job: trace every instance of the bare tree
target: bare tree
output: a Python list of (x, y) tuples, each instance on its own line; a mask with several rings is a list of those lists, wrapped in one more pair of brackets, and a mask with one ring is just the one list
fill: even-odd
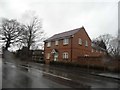
[(4, 19), (6, 18), (2, 19), (0, 27), (1, 35), (1, 37), (4, 41), (5, 46), (5, 50), (6, 50), (11, 46), (9, 45), (14, 44), (18, 42), (19, 42), (20, 38), (20, 36), (22, 33), (22, 29), (20, 23), (13, 19), (9, 20), (10, 19)]
[[(106, 49), (106, 53), (111, 56), (116, 57), (119, 55), (118, 43), (118, 39), (109, 34), (104, 34), (106, 35), (101, 35), (92, 41), (101, 47), (105, 49)], [(104, 44), (105, 44), (105, 45), (104, 46)]]
[(37, 45), (37, 43), (42, 42), (44, 39), (44, 32), (41, 28), (41, 24), (40, 20), (36, 17), (33, 17), (31, 22), (29, 24), (25, 25), (24, 26), (24, 32), (22, 36), (23, 41), (22, 39), (23, 46), (26, 46), (28, 49), (29, 51), (33, 46), (35, 49), (35, 45)]
[(116, 38), (115, 38), (110, 42), (111, 46), (111, 54), (115, 59), (120, 58), (120, 54), (119, 41), (118, 37)]

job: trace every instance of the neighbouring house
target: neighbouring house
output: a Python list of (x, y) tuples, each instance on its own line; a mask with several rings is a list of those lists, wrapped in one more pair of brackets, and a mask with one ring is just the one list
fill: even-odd
[(18, 58), (19, 57), (21, 60), (25, 60), (30, 61), (32, 57), (32, 51), (30, 50), (29, 52), (27, 47), (26, 47), (21, 48), (23, 49), (17, 50), (16, 54)]
[(91, 44), (92, 50), (91, 49), (92, 55), (93, 56), (104, 56), (106, 54), (106, 50), (102, 48), (96, 44), (92, 42)]
[(33, 50), (32, 53), (32, 60), (35, 61), (43, 61), (44, 59), (44, 50)]
[[(79, 59), (78, 58), (78, 57), (83, 56), (96, 56), (94, 55), (98, 56), (102, 55), (102, 51), (98, 52), (95, 47), (94, 49), (91, 44), (92, 42), (84, 27), (80, 27), (82, 28), (78, 28), (73, 30), (68, 31), (53, 35), (53, 36), (44, 41), (44, 58), (46, 61), (47, 62), (54, 60), (55, 61), (64, 61), (73, 62)], [(96, 50), (95, 52), (92, 50)]]
[(33, 61), (43, 61), (44, 57), (44, 50), (29, 50), (29, 52), (27, 47), (23, 47), (22, 49), (17, 51), (17, 56), (24, 60)]

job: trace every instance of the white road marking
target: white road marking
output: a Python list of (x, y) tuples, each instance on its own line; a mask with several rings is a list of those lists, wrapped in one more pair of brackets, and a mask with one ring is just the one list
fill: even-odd
[(36, 69), (37, 68), (31, 68), (37, 70), (39, 72), (43, 72), (41, 73), (46, 74), (56, 77), (67, 80), (71, 81), (72, 79), (61, 76), (50, 73)]
[(56, 77), (67, 80), (71, 81), (72, 79), (64, 77), (57, 75), (49, 73), (43, 71), (44, 74), (46, 74)]
[(17, 66), (13, 65), (10, 67), (14, 68)]

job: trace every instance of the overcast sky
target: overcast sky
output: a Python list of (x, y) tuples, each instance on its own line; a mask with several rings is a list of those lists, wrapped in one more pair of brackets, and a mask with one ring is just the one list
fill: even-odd
[(20, 18), (24, 15), (24, 13), (27, 11), (31, 11), (35, 13), (42, 21), (43, 30), (46, 32), (48, 37), (52, 36), (54, 34), (59, 33), (65, 31), (71, 30), (77, 28), (81, 28), (79, 27), (84, 26), (91, 39), (98, 37), (99, 35), (108, 33), (113, 35), (116, 36), (118, 31), (118, 1), (120, 0), (89, 0), (89, 3), (88, 0), (0, 0), (0, 17), (4, 17), (7, 18), (12, 19), (12, 18), (24, 21), (25, 20)]

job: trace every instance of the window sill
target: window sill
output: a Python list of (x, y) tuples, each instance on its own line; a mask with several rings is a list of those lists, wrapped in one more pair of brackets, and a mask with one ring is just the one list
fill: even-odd
[(65, 46), (69, 44), (63, 44)]
[(68, 58), (64, 59), (62, 60), (68, 60)]
[(78, 44), (81, 46), (82, 46), (82, 44)]
[(46, 47), (49, 48), (51, 47)]

